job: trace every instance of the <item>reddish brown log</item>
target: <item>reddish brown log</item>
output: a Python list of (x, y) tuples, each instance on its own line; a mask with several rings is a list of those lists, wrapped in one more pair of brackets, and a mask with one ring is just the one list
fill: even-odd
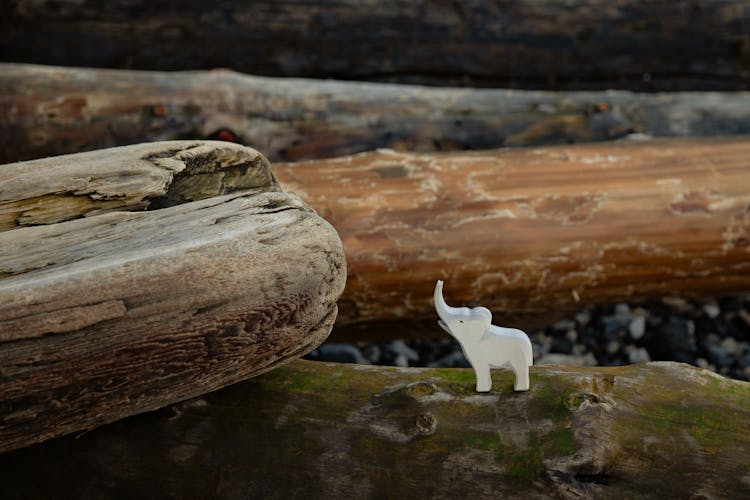
[[(496, 319), (528, 327), (528, 320), (550, 312), (561, 314), (583, 303), (629, 300), (672, 294), (691, 296), (750, 291), (750, 140), (667, 140), (641, 143), (618, 143), (465, 153), (415, 154), (381, 151), (336, 159), (274, 165), (274, 171), (283, 188), (297, 193), (335, 226), (343, 240), (348, 260), (348, 283), (339, 308), (338, 335), (352, 333), (357, 326), (375, 320), (409, 328), (415, 320), (435, 321), (431, 298), (436, 279), (446, 280), (446, 300), (453, 305), (479, 304), (492, 308)], [(430, 331), (439, 336), (440, 330), (434, 325)], [(393, 330), (379, 329), (392, 336)]]

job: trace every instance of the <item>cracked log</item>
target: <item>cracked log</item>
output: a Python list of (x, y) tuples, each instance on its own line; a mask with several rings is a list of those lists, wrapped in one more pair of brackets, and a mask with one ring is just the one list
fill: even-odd
[(243, 380), (312, 350), (328, 336), (337, 312), (336, 303), (345, 283), (345, 265), (341, 243), (334, 229), (296, 196), (280, 192), (264, 158), (254, 150), (228, 143), (191, 141), (148, 144), (0, 166), (0, 197), (5, 231), (0, 232), (0, 451), (16, 448), (165, 406)]
[[(490, 307), (496, 320), (529, 329), (545, 315), (563, 315), (584, 303), (632, 300), (669, 295), (695, 296), (750, 291), (750, 142), (745, 138), (713, 140), (661, 140), (462, 153), (422, 154), (381, 151), (334, 159), (274, 165), (274, 171), (283, 187), (298, 194), (337, 228), (347, 252), (348, 278), (335, 333), (343, 337), (419, 335), (439, 335), (431, 299), (436, 278), (446, 280), (447, 303)], [(382, 328), (373, 328), (373, 321), (383, 322)]]
[(433, 88), (401, 85), (263, 78), (225, 71), (161, 73), (1, 64), (0, 69), (0, 107), (7, 112), (0, 114), (0, 163), (156, 140), (217, 137), (247, 144), (262, 151), (270, 160), (295, 160), (338, 156), (387, 147), (399, 150), (455, 150), (607, 140), (638, 132), (655, 136), (700, 136), (750, 133), (750, 92), (649, 94), (620, 91), (588, 92), (559, 92)]
[(473, 372), (455, 369), (401, 369), (297, 361), (259, 377), (157, 412), (136, 416), (76, 437), (70, 436), (0, 456), (3, 493), (10, 498), (57, 498), (61, 496), (81, 498), (187, 498), (303, 497), (308, 498), (743, 498), (750, 495), (750, 432), (750, 385), (682, 364), (663, 362), (620, 367), (532, 367), (530, 392), (513, 392), (510, 371), (494, 370), (492, 393), (475, 394)]
[(750, 41), (746, 0), (677, 0), (669, 2), (643, 2), (636, 0), (582, 0), (563, 2), (556, 0), (476, 0), (469, 2), (374, 0), (342, 0), (331, 2), (268, 0), (243, 3), (190, 0), (177, 3), (140, 0), (111, 0), (105, 5), (93, 0), (60, 3), (55, 0), (18, 0), (6, 3), (0, 23), (0, 49), (6, 61), (67, 65), (172, 70), (226, 67), (256, 74), (332, 78), (378, 79), (443, 84), (562, 88), (601, 88), (624, 87), (647, 89), (747, 89), (750, 82)]

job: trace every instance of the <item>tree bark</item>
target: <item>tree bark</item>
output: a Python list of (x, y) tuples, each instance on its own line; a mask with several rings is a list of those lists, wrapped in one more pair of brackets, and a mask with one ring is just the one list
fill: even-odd
[(532, 367), (530, 391), (517, 393), (512, 391), (512, 372), (494, 370), (492, 393), (475, 394), (473, 372), (455, 369), (402, 369), (295, 361), (268, 374), (154, 413), (136, 416), (79, 436), (70, 436), (0, 456), (0, 473), (6, 498), (187, 498), (460, 498), (644, 498), (741, 498), (750, 495), (750, 473), (746, 458), (750, 452), (750, 385), (682, 364), (663, 362), (620, 367)]
[[(419, 154), (382, 151), (335, 159), (274, 165), (275, 174), (284, 188), (299, 194), (338, 230), (347, 252), (348, 278), (335, 334), (357, 338), (373, 335), (441, 335), (431, 301), (436, 279), (445, 279), (446, 301), (451, 305), (482, 305), (494, 311), (496, 321), (528, 329), (545, 313), (567, 314), (581, 303), (633, 300), (670, 295), (696, 296), (750, 291), (750, 142), (744, 139), (631, 142), (463, 153)], [(373, 321), (384, 322), (377, 329)]]
[[(257, 152), (229, 143), (155, 143), (0, 167), (0, 190), (6, 210), (33, 200), (35, 209), (21, 212), (17, 219), (25, 224), (40, 224), (0, 232), (0, 451), (21, 447), (191, 398), (253, 376), (316, 348), (329, 334), (337, 313), (336, 302), (345, 284), (345, 265), (342, 245), (334, 229), (294, 195), (279, 192), (265, 160)], [(129, 213), (152, 202), (163, 208)]]
[(67, 65), (172, 70), (224, 67), (263, 75), (394, 80), (428, 83), (547, 88), (600, 88), (625, 87), (650, 90), (699, 89), (747, 89), (750, 82), (750, 42), (746, 1), (704, 0), (661, 2), (579, 0), (575, 2), (515, 0), (499, 3), (486, 0), (460, 3), (344, 0), (336, 2), (290, 1), (271, 0), (248, 3), (165, 2), (113, 0), (104, 5), (92, 0), (63, 3), (50, 0), (17, 0), (4, 8), (0, 49), (6, 61)]
[(658, 136), (706, 136), (750, 133), (750, 93), (696, 93), (642, 94), (623, 91), (589, 92), (557, 92), (434, 88), (361, 83), (263, 78), (222, 71), (171, 73), (62, 68), (6, 64), (0, 66), (0, 106), (8, 112), (0, 114), (0, 163), (157, 140), (217, 137), (253, 146), (272, 160), (295, 160), (338, 156), (382, 148), (423, 151), (454, 150), (608, 140), (636, 133)]

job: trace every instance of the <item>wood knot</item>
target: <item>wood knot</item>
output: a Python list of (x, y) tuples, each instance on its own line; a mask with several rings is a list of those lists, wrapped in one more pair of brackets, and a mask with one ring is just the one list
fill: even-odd
[(416, 399), (422, 397), (429, 396), (435, 394), (438, 390), (437, 386), (430, 382), (423, 382), (414, 383), (407, 386), (406, 390), (408, 394)]
[(416, 418), (416, 428), (418, 433), (422, 435), (431, 435), (435, 433), (437, 429), (438, 425), (437, 419), (433, 415), (429, 413), (421, 413)]

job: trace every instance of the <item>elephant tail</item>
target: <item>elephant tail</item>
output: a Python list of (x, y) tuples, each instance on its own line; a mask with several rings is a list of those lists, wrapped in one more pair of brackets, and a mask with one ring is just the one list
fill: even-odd
[(527, 365), (529, 367), (533, 365), (533, 350), (532, 345), (527, 335), (525, 341), (523, 345), (523, 349), (524, 355), (526, 359)]

